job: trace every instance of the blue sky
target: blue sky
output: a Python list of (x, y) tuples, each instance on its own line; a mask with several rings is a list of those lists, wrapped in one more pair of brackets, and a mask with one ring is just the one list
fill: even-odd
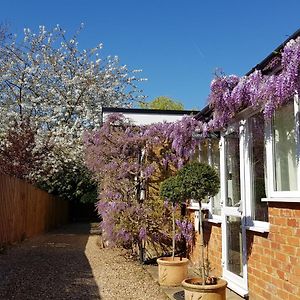
[(10, 0), (1, 2), (0, 21), (9, 23), (11, 31), (21, 34), (25, 26), (36, 30), (39, 24), (50, 28), (58, 24), (72, 34), (79, 26), (82, 21), (86, 25), (79, 39), (81, 48), (90, 48), (101, 42), (104, 44), (104, 55), (118, 55), (122, 63), (133, 69), (143, 69), (142, 76), (149, 79), (140, 86), (149, 100), (162, 95), (168, 96), (183, 103), (186, 109), (203, 108), (207, 102), (210, 82), (216, 69), (220, 68), (227, 74), (243, 75), (268, 55), (290, 35), (300, 27), (300, 1), (262, 0), (241, 1), (233, 0), (228, 1), (174, 0), (97, 0), (81, 1), (77, 0), (25, 1)]

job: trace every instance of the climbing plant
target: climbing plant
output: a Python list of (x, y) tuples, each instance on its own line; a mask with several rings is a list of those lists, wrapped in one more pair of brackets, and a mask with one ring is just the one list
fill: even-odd
[(276, 54), (264, 70), (255, 70), (248, 75), (241, 77), (233, 75), (226, 76), (222, 75), (215, 78), (211, 84), (211, 92), (209, 98), (209, 104), (213, 110), (213, 117), (209, 124), (210, 129), (223, 128), (239, 112), (246, 107), (261, 108), (266, 118), (270, 118), (277, 109), (287, 103), (294, 95), (299, 93), (300, 83), (299, 79), (300, 57), (300, 37), (289, 41), (283, 48), (281, 52)]
[[(146, 241), (150, 243), (158, 243), (166, 248), (170, 243), (172, 207), (164, 204), (164, 199), (159, 196), (159, 185), (161, 181), (168, 177), (178, 168), (185, 164), (195, 151), (195, 141), (192, 137), (192, 133), (200, 123), (191, 117), (186, 117), (176, 123), (161, 123), (140, 127), (132, 125), (123, 115), (113, 113), (103, 125), (101, 129), (95, 132), (86, 133), (84, 140), (87, 166), (94, 173), (99, 185), (99, 200), (97, 204), (98, 211), (102, 218), (101, 225), (105, 239), (110, 243), (132, 248), (140, 241)], [(178, 235), (185, 233), (188, 227), (192, 231), (192, 226), (182, 226), (183, 219), (176, 213), (177, 223)]]

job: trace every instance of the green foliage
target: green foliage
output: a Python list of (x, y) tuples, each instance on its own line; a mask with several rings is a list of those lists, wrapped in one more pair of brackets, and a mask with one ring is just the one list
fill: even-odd
[(160, 96), (149, 102), (144, 102), (140, 104), (140, 107), (143, 108), (151, 109), (170, 110), (184, 110), (184, 107), (182, 103), (180, 102), (178, 102), (168, 97), (164, 96)]
[(80, 202), (85, 203), (94, 203), (96, 202), (98, 197), (97, 188), (95, 184), (93, 184), (89, 183), (89, 189), (84, 190), (80, 198)]
[(94, 203), (97, 201), (97, 184), (93, 179), (91, 173), (84, 165), (74, 164), (72, 161), (63, 165), (60, 172), (58, 172), (54, 175), (46, 182), (42, 182), (37, 185), (41, 188), (46, 190), (50, 193), (72, 201), (79, 201), (83, 203), (91, 202)]
[(220, 186), (220, 182), (219, 177), (216, 171), (212, 167), (207, 164), (197, 162), (193, 162), (186, 165), (181, 169), (179, 171), (177, 175), (180, 182), (181, 191), (180, 192), (185, 199), (194, 199), (200, 201), (207, 197), (211, 197), (217, 194), (219, 190)]
[(179, 201), (184, 200), (182, 196), (182, 190), (180, 185), (180, 181), (179, 181), (177, 176), (173, 176), (166, 179), (161, 183), (160, 188), (160, 196), (165, 199), (172, 202), (173, 204), (176, 203), (181, 202)]

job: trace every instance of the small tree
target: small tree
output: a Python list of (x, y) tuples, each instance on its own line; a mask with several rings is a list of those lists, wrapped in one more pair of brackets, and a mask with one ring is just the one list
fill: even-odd
[(43, 144), (38, 141), (36, 137), (36, 130), (29, 120), (28, 118), (19, 122), (15, 121), (12, 127), (7, 130), (7, 132), (0, 134), (0, 173), (2, 173), (10, 176), (14, 176), (32, 182), (31, 173), (40, 169), (44, 161), (53, 147), (46, 140)]
[(197, 162), (193, 162), (186, 165), (179, 171), (177, 175), (179, 183), (180, 189), (178, 192), (184, 199), (193, 199), (198, 201), (199, 205), (199, 224), (200, 236), (201, 258), (202, 261), (201, 264), (202, 284), (205, 285), (206, 278), (205, 277), (205, 270), (204, 247), (204, 241), (202, 224), (201, 201), (206, 197), (212, 197), (218, 193), (220, 185), (219, 177), (216, 171), (210, 166), (206, 164)]
[(163, 181), (160, 186), (160, 196), (168, 201), (172, 202), (172, 258), (174, 261), (175, 253), (175, 233), (176, 235), (175, 228), (175, 215), (176, 203), (179, 203), (182, 199), (182, 193), (180, 185), (180, 183), (177, 176), (172, 176)]
[(171, 110), (184, 110), (184, 105), (180, 102), (176, 101), (171, 98), (164, 96), (159, 96), (149, 102), (141, 102), (140, 105), (141, 108), (152, 109)]

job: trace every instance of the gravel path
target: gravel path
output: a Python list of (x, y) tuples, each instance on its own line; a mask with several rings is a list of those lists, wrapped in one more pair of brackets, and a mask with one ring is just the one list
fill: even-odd
[(137, 263), (126, 259), (118, 249), (100, 248), (99, 243), (99, 235), (90, 233), (90, 226), (86, 224), (73, 224), (61, 229), (26, 241), (9, 249), (5, 254), (0, 254), (0, 299), (6, 300), (13, 299), (25, 300), (34, 299), (83, 299), (124, 300), (135, 299), (142, 300), (146, 299), (161, 300), (167, 299), (150, 275)]

